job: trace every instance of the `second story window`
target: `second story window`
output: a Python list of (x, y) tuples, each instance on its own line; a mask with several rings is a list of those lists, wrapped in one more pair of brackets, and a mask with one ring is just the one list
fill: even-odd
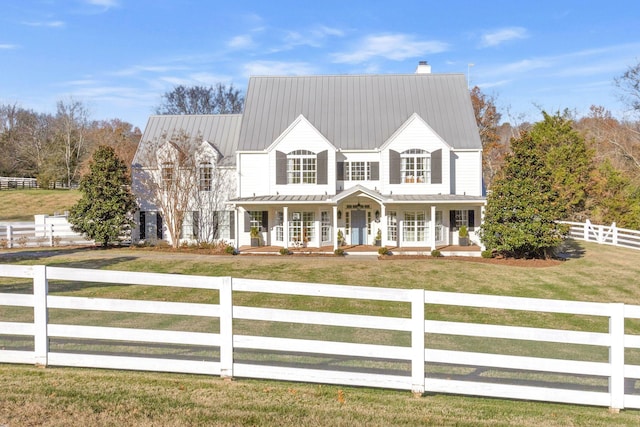
[(348, 180), (355, 181), (360, 181), (369, 180), (371, 175), (370, 170), (370, 163), (362, 161), (357, 161), (355, 162), (349, 162), (345, 163), (346, 173), (345, 175)]
[(163, 163), (161, 170), (161, 176), (163, 188), (164, 190), (168, 190), (172, 187), (173, 181), (173, 169), (174, 165), (171, 163)]
[(419, 149), (410, 149), (400, 154), (401, 162), (401, 172), (402, 182), (407, 183), (429, 183), (430, 181), (431, 165), (429, 152)]
[(317, 175), (316, 154), (306, 150), (297, 150), (290, 152), (287, 156), (287, 184), (316, 184)]
[(212, 180), (213, 178), (213, 167), (211, 163), (202, 163), (199, 167), (199, 191), (211, 191), (213, 186)]

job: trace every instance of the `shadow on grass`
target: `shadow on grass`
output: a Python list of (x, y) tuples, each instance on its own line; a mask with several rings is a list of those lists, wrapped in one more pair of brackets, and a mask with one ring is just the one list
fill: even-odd
[(567, 259), (578, 259), (584, 257), (586, 251), (583, 245), (579, 241), (572, 239), (565, 239), (559, 248), (557, 258), (566, 260)]
[(86, 253), (92, 251), (107, 251), (113, 248), (114, 249), (121, 248), (118, 246), (104, 248), (100, 246), (72, 246), (70, 247), (48, 247), (32, 248), (12, 249), (0, 250), (0, 263), (7, 263), (31, 260), (44, 259), (56, 256), (66, 256), (81, 253)]

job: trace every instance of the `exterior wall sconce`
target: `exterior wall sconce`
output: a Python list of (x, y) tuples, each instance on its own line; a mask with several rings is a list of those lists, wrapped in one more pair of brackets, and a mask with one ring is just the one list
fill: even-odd
[(380, 212), (381, 211), (377, 210), (375, 212), (375, 221), (378, 222), (380, 221)]
[(337, 212), (337, 219), (340, 220), (342, 216), (342, 213), (339, 209)]

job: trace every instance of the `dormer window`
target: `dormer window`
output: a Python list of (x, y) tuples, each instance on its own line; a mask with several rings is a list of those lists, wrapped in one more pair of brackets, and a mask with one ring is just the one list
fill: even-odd
[(296, 150), (287, 154), (287, 184), (316, 184), (317, 176), (317, 171), (316, 154), (307, 150)]
[(213, 184), (212, 179), (213, 181), (213, 166), (210, 162), (206, 162), (199, 165), (199, 191), (212, 191)]
[(431, 167), (431, 158), (429, 152), (421, 149), (411, 149), (405, 151), (400, 154), (401, 162), (401, 174), (402, 182), (407, 183), (430, 183)]

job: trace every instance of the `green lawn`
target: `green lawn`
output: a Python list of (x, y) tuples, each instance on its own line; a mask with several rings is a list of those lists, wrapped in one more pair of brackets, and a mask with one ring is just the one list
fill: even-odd
[[(629, 410), (617, 415), (609, 414), (606, 408), (599, 408), (441, 395), (414, 398), (407, 392), (238, 379), (232, 382), (201, 376), (51, 368), (44, 369), (0, 364), (0, 425), (109, 425), (120, 424), (147, 425), (415, 425), (640, 425), (640, 411)], [(574, 258), (547, 268), (531, 268), (441, 259), (379, 261), (375, 259), (283, 257), (219, 257), (138, 249), (93, 250), (64, 248), (43, 252), (39, 258), (33, 250), (6, 251), (0, 262), (118, 270), (145, 271), (345, 284), (364, 286), (409, 288), (530, 297), (639, 304), (640, 251), (579, 243), (571, 247)], [(606, 320), (584, 316), (560, 316), (497, 310), (457, 309), (436, 306), (426, 314), (431, 319), (514, 324), (541, 327), (606, 330)], [(407, 316), (403, 304), (364, 302), (305, 297), (286, 297), (270, 294), (238, 293), (235, 304), (369, 314), (373, 312), (391, 316)], [(51, 293), (62, 295), (212, 302), (218, 301), (216, 291), (94, 284), (78, 286), (71, 283), (51, 282)], [(408, 345), (408, 334), (390, 332), (383, 335), (337, 327), (310, 327), (301, 331), (297, 325), (241, 321), (233, 324), (237, 332), (244, 333)], [(561, 358), (578, 352), (583, 360), (606, 360), (606, 349), (528, 345), (518, 341), (465, 339), (448, 336), (427, 336), (429, 344), (440, 347), (484, 352), (499, 346), (507, 353)], [(169, 327), (180, 330), (217, 331), (216, 320), (146, 315), (135, 317), (105, 313), (81, 313), (65, 310), (52, 310), (51, 319), (62, 324), (91, 320), (92, 324), (137, 327)], [(30, 321), (30, 310), (0, 308), (0, 320)], [(0, 291), (30, 292), (30, 283), (4, 279)], [(366, 366), (373, 369), (404, 369), (391, 363)], [(527, 378), (533, 381), (560, 381), (555, 375)], [(640, 334), (640, 325), (629, 321), (626, 332)], [(503, 378), (512, 374), (493, 370), (482, 375)], [(578, 379), (587, 385), (604, 386), (601, 380)], [(324, 364), (328, 361), (308, 359), (299, 362)], [(638, 355), (628, 353), (628, 359), (640, 364)], [(439, 373), (466, 374), (452, 370)], [(248, 354), (241, 357), (267, 357)]]
[(77, 190), (56, 190), (34, 189), (21, 189), (19, 190), (6, 190), (0, 191), (0, 221), (33, 221), (36, 214), (45, 214), (52, 215), (55, 213), (62, 213), (69, 210), (77, 201), (81, 197), (81, 193)]

